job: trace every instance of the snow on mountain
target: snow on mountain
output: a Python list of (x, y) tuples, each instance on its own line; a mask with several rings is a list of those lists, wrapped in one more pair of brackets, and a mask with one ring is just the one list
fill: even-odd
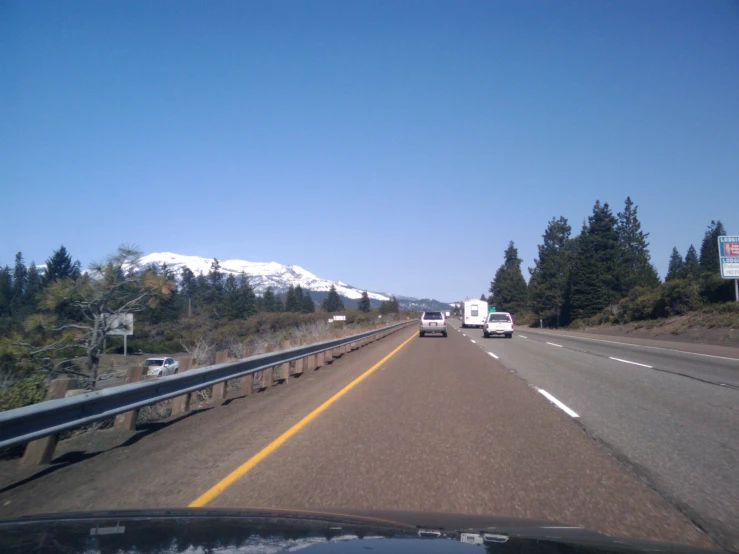
[[(331, 285), (335, 286), (337, 293), (343, 297), (356, 300), (360, 298), (363, 290), (346, 284), (340, 281), (331, 281), (319, 278), (314, 274), (297, 265), (285, 265), (275, 262), (251, 262), (243, 260), (218, 260), (223, 274), (234, 274), (237, 278), (242, 271), (249, 277), (249, 281), (258, 294), (263, 294), (268, 287), (272, 287), (275, 292), (284, 293), (291, 285), (318, 292), (329, 292)], [(160, 266), (165, 264), (177, 273), (186, 265), (195, 275), (201, 274), (206, 275), (210, 270), (213, 259), (164, 252), (148, 254), (139, 261), (143, 267), (152, 264)], [(388, 295), (367, 291), (371, 300), (386, 301), (390, 299)]]

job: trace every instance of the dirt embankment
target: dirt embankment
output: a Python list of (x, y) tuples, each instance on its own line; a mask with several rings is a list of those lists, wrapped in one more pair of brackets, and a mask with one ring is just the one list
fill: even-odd
[(687, 343), (697, 343), (739, 347), (739, 314), (720, 314), (720, 318), (714, 317), (719, 314), (708, 314), (701, 312), (696, 312), (690, 314), (664, 319), (643, 321), (617, 325), (604, 325), (577, 329), (577, 331), (604, 335), (654, 339), (664, 340)]

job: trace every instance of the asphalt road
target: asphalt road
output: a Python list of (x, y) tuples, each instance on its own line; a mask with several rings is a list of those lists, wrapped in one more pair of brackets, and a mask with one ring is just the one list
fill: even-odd
[[(368, 346), (321, 369), (257, 395), (230, 399), (209, 409), (132, 434), (101, 432), (66, 442), (52, 466), (24, 472), (12, 471), (7, 461), (0, 470), (0, 517), (46, 512), (186, 506), (212, 493), (205, 505), (216, 507), (273, 507), (297, 509), (385, 509), (494, 515), (548, 520), (585, 527), (613, 535), (704, 545), (712, 542), (683, 514), (592, 438), (575, 421), (459, 332), (451, 332), (449, 338), (417, 337), (411, 328)], [(525, 341), (498, 341), (512, 349)]]
[[(494, 353), (502, 365), (532, 385), (546, 391), (578, 415), (577, 419), (591, 435), (600, 441), (666, 498), (728, 548), (739, 550), (739, 353), (737, 349), (672, 344), (668, 349), (662, 342), (641, 340), (636, 344), (625, 344), (622, 339), (598, 336), (583, 337), (569, 334), (519, 328), (512, 339), (483, 339), (480, 329), (459, 330), (483, 350)], [(459, 321), (451, 321), (458, 328)]]

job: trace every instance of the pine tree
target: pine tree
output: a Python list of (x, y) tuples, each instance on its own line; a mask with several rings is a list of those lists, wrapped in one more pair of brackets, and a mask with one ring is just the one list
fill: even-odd
[(713, 275), (720, 275), (720, 263), (718, 249), (718, 236), (726, 235), (726, 231), (720, 220), (716, 221), (712, 220), (706, 232), (701, 246), (699, 263), (702, 271)]
[(618, 277), (620, 282), (618, 288), (623, 297), (635, 287), (655, 287), (659, 285), (659, 277), (655, 268), (650, 262), (650, 257), (647, 239), (649, 235), (641, 230), (641, 224), (637, 216), (638, 208), (628, 196), (625, 202), (624, 212), (618, 213), (618, 222), (616, 228), (618, 235), (620, 254), (618, 265), (619, 273)]
[(563, 321), (564, 309), (571, 256), (571, 242), (570, 238), (571, 228), (566, 218), (561, 217), (550, 221), (543, 236), (543, 244), (538, 246), (539, 257), (535, 262), (535, 267), (530, 270), (531, 277), (529, 287), (532, 308), (538, 317), (546, 321), (548, 325), (554, 325), (559, 326)]
[(365, 313), (369, 313), (371, 310), (371, 303), (367, 291), (363, 291), (360, 299), (358, 303), (358, 310)]
[(668, 270), (665, 279), (666, 282), (676, 279), (683, 278), (685, 270), (685, 264), (683, 259), (676, 247), (673, 248), (668, 266)]
[(11, 306), (13, 313), (20, 316), (20, 313), (24, 305), (27, 282), (27, 269), (24, 262), (22, 252), (17, 252), (15, 259), (15, 265), (13, 273), (13, 288)]
[(241, 317), (239, 302), (240, 299), (239, 290), (236, 280), (233, 274), (230, 272), (225, 281), (223, 288), (223, 303), (222, 308), (218, 311), (225, 317), (229, 319), (237, 319)]
[(246, 274), (242, 271), (239, 278), (238, 297), (238, 317), (242, 319), (246, 319), (257, 313), (256, 296), (253, 288), (250, 283)]
[(277, 308), (277, 301), (274, 293), (271, 287), (268, 287), (265, 291), (263, 296), (262, 303), (263, 310), (267, 312), (274, 312), (279, 311)]
[(575, 251), (569, 278), (567, 303), (569, 315), (575, 318), (585, 318), (593, 316), (620, 298), (620, 287), (618, 268), (620, 250), (616, 227), (617, 221), (606, 202), (603, 206), (596, 200), (592, 214), (584, 225), (581, 235), (575, 240)]
[(389, 301), (383, 301), (380, 306), (379, 310), (381, 314), (385, 315), (395, 313), (399, 313), (399, 303), (396, 297), (392, 296)]
[(519, 313), (525, 310), (528, 304), (528, 291), (526, 282), (521, 271), (522, 260), (518, 257), (518, 253), (513, 241), (510, 241), (504, 255), (504, 262), (497, 271), (494, 280), (490, 283), (491, 303), (500, 311), (508, 311), (512, 313)]
[(327, 297), (323, 303), (323, 307), (327, 312), (331, 313), (340, 311), (344, 310), (344, 306), (343, 302), (337, 292), (334, 285), (332, 284)]
[(66, 248), (62, 245), (58, 250), (54, 251), (50, 257), (46, 261), (46, 265), (43, 280), (44, 286), (54, 281), (67, 278), (77, 279), (80, 274), (80, 261), (73, 261)]
[(285, 298), (285, 312), (299, 312), (301, 307), (298, 300), (295, 288), (292, 284), (290, 284)]
[(26, 292), (25, 291), (26, 297), (25, 304), (28, 306), (30, 311), (35, 311), (37, 301), (36, 298), (42, 288), (42, 282), (41, 275), (38, 271), (36, 264), (32, 262), (28, 269)]
[(4, 268), (0, 269), (0, 317), (6, 317), (10, 315), (11, 311), (11, 304), (13, 292), (12, 285), (12, 274), (10, 268), (6, 265)]
[(197, 280), (193, 272), (188, 267), (183, 265), (180, 272), (180, 294), (185, 297), (186, 311), (187, 315), (191, 315), (192, 311), (192, 304), (193, 300), (197, 295)]
[(315, 313), (315, 306), (313, 301), (310, 295), (309, 291), (305, 290), (301, 303), (301, 313)]
[(170, 292), (166, 297), (160, 298), (146, 312), (148, 319), (151, 323), (159, 323), (167, 321), (174, 321), (178, 319), (181, 313), (183, 307), (181, 295), (176, 286), (175, 272), (164, 263), (161, 267), (148, 269), (153, 275), (158, 275), (166, 280), (170, 285)]
[(302, 305), (304, 296), (304, 292), (301, 286), (298, 284), (295, 288), (296, 303), (298, 308), (295, 311), (299, 312), (302, 311)]
[(701, 269), (697, 252), (694, 246), (691, 244), (685, 256), (683, 275), (685, 279), (695, 280), (699, 279), (701, 274)]

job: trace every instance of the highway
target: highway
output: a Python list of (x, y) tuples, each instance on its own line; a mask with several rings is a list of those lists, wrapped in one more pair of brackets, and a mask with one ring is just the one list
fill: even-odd
[[(418, 337), (414, 329), (406, 329), (279, 387), (248, 397), (236, 397), (169, 422), (148, 425), (138, 432), (102, 431), (61, 443), (51, 466), (22, 470), (11, 462), (0, 463), (0, 518), (44, 512), (195, 506), (339, 510), (385, 509), (469, 513), (551, 520), (616, 535), (702, 545), (737, 546), (737, 419), (738, 393), (731, 361), (704, 357), (691, 368), (690, 355), (656, 351), (642, 356), (636, 347), (595, 343), (583, 348), (584, 339), (518, 331), (513, 339), (482, 339), (480, 330), (451, 330), (448, 337)], [(724, 386), (610, 359), (603, 355), (720, 380)], [(548, 400), (536, 387), (542, 389), (579, 417), (574, 417)], [(667, 361), (684, 358), (684, 363), (667, 366)]]
[(671, 344), (658, 341), (638, 340), (638, 344), (625, 344), (622, 339), (519, 328), (513, 340), (483, 338), (480, 329), (459, 330), (484, 350), (498, 356), (499, 362), (533, 386), (543, 389), (576, 413), (585, 430), (698, 524), (733, 548), (739, 547), (739, 351), (730, 348)]

